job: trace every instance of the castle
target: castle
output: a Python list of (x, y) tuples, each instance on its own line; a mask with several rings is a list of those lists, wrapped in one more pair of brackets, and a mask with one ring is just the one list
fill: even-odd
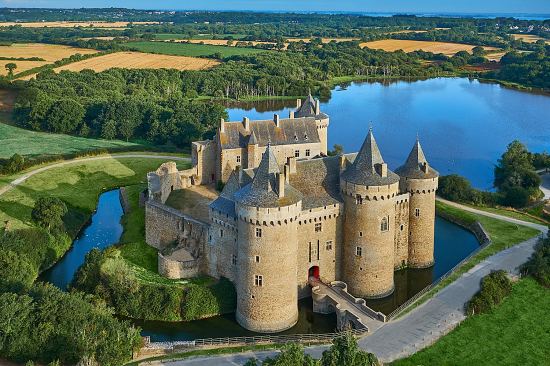
[[(273, 120), (263, 121), (221, 122), (214, 140), (193, 143), (192, 169), (178, 171), (174, 163), (167, 163), (148, 175), (149, 195), (146, 205), (146, 239), (149, 244), (159, 249), (159, 272), (171, 278), (185, 278), (205, 274), (218, 278), (224, 276), (235, 284), (237, 295), (236, 319), (246, 329), (261, 332), (278, 332), (292, 327), (298, 319), (298, 299), (312, 294), (307, 282), (313, 277), (327, 283), (337, 280), (347, 283), (349, 292), (357, 297), (378, 298), (387, 296), (394, 291), (394, 270), (404, 267), (423, 268), (434, 264), (435, 192), (438, 185), (438, 172), (429, 166), (418, 139), (404, 164), (393, 173), (384, 162), (371, 129), (358, 153), (327, 156), (327, 132), (329, 117), (320, 111), (319, 102), (309, 96), (287, 120), (275, 115)], [(179, 210), (170, 197), (176, 197), (180, 190), (186, 202)], [(223, 190), (218, 194), (205, 186), (220, 181), (224, 183)]]

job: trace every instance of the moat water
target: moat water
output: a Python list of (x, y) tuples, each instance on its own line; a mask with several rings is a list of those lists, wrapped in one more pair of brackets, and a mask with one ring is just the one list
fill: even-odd
[[(443, 175), (456, 173), (467, 177), (476, 188), (491, 189), (493, 180), (493, 166), (511, 141), (517, 139), (524, 143), (532, 152), (550, 151), (550, 96), (507, 89), (497, 84), (484, 83), (466, 78), (435, 78), (416, 81), (369, 82), (355, 83), (335, 88), (330, 99), (321, 102), (321, 109), (331, 117), (328, 132), (329, 149), (335, 144), (343, 145), (346, 152), (358, 151), (372, 121), (376, 138), (384, 158), (392, 170), (404, 163), (418, 133), (428, 160)], [(247, 116), (252, 119), (271, 119), (275, 112), (286, 118), (290, 110), (295, 108), (295, 100), (280, 101), (264, 101), (235, 105), (227, 109), (231, 121), (238, 121)]]
[[(369, 306), (385, 313), (389, 313), (450, 269), (478, 247), (478, 242), (471, 233), (456, 225), (437, 217), (435, 232), (435, 265), (431, 268), (419, 270), (397, 270), (395, 277), (396, 291), (390, 296), (383, 299), (368, 301)], [(97, 209), (88, 225), (77, 238), (68, 252), (55, 266), (41, 275), (41, 279), (52, 283), (65, 291), (78, 269), (84, 262), (86, 254), (94, 248), (103, 249), (116, 244), (119, 240), (123, 230), (120, 220), (123, 214), (118, 189), (100, 194)], [(143, 329), (142, 334), (148, 336), (154, 341), (189, 340), (200, 338), (253, 335), (253, 333), (239, 326), (235, 320), (234, 313), (208, 319), (189, 322), (179, 322), (173, 323), (150, 321), (133, 321)], [(336, 315), (321, 315), (312, 312), (312, 299), (308, 298), (299, 302), (299, 321), (295, 326), (283, 333), (289, 334), (318, 333), (334, 332), (336, 325)]]

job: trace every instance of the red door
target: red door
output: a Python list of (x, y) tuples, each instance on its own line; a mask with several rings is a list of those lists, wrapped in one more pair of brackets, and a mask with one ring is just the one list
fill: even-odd
[(313, 277), (317, 279), (319, 279), (319, 268), (318, 266), (314, 266), (309, 269), (309, 277)]

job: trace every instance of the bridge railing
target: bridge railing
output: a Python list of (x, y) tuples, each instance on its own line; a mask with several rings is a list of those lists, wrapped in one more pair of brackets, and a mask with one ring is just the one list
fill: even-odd
[(273, 335), (262, 335), (243, 337), (231, 337), (211, 338), (199, 339), (188, 341), (160, 342), (152, 342), (144, 344), (146, 349), (155, 349), (169, 351), (191, 348), (204, 347), (213, 347), (237, 345), (275, 344), (296, 343), (319, 343), (330, 342), (334, 339), (347, 333), (357, 337), (361, 336), (367, 333), (368, 329), (354, 329), (349, 331), (332, 333), (312, 334)]

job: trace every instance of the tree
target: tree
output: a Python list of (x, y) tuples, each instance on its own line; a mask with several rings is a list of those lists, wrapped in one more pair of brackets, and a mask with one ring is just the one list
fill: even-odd
[(27, 291), (32, 285), (38, 274), (37, 270), (30, 262), (25, 255), (16, 253), (9, 250), (0, 250), (0, 292), (8, 292), (21, 293)]
[(49, 131), (59, 133), (73, 133), (82, 122), (85, 114), (85, 108), (75, 100), (69, 99), (59, 101), (53, 105), (48, 114), (46, 122), (47, 128)]
[(379, 363), (375, 355), (362, 350), (358, 346), (357, 341), (351, 333), (348, 333), (333, 340), (333, 344), (328, 350), (324, 351), (321, 360), (321, 366), (338, 366), (342, 365), (351, 366), (378, 366)]
[(13, 77), (14, 71), (16, 68), (17, 70), (17, 65), (14, 63), (7, 63), (5, 66), (5, 68), (8, 72), (8, 77)]
[(41, 197), (36, 202), (31, 214), (34, 221), (40, 226), (49, 229), (59, 229), (63, 227), (63, 217), (68, 211), (64, 202), (57, 198), (53, 197)]
[(318, 364), (312, 357), (304, 353), (304, 349), (302, 345), (290, 343), (284, 346), (280, 354), (273, 358), (274, 359), (268, 358), (263, 362), (263, 366), (314, 366)]
[(101, 132), (101, 136), (102, 138), (111, 140), (115, 138), (116, 136), (116, 122), (113, 120), (108, 120), (102, 127)]
[(473, 197), (473, 189), (470, 182), (465, 178), (456, 174), (445, 176), (440, 177), (439, 182), (438, 194), (442, 197), (449, 200), (459, 202), (471, 202)]

